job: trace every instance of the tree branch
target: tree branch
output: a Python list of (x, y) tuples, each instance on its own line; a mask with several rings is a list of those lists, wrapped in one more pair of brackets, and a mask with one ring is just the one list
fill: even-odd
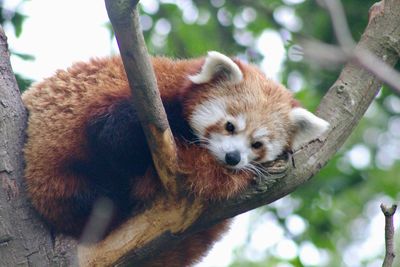
[[(304, 48), (306, 56), (310, 58), (318, 59), (327, 65), (326, 59), (328, 59), (330, 63), (342, 63), (350, 61), (367, 70), (389, 86), (396, 94), (400, 95), (400, 73), (393, 69), (390, 65), (386, 64), (386, 57), (380, 58), (373, 54), (368, 49), (359, 47), (355, 50), (355, 43), (350, 33), (341, 2), (338, 0), (324, 0), (323, 2), (326, 6), (331, 18), (336, 36), (340, 46), (334, 46), (308, 40), (302, 40), (302, 44)], [(370, 8), (369, 17), (369, 23), (374, 23), (374, 18), (380, 13), (385, 12), (385, 1), (377, 2)], [(400, 51), (396, 46), (392, 48), (400, 55)], [(393, 29), (393, 30), (398, 32), (400, 30), (398, 27)], [(391, 38), (389, 34), (384, 36), (384, 38)], [(390, 45), (390, 43), (382, 43), (382, 45)]]
[[(318, 110), (318, 115), (330, 122), (331, 128), (325, 139), (317, 140), (297, 152), (293, 156), (294, 165), (290, 164), (291, 160), (280, 159), (268, 168), (269, 175), (257, 180), (242, 196), (217, 203), (202, 203), (185, 199), (157, 198), (151, 208), (129, 220), (101, 242), (92, 246), (81, 246), (79, 259), (82, 266), (94, 266), (100, 263), (107, 266), (114, 265), (120, 266), (137, 265), (149, 258), (155, 256), (164, 249), (169, 248), (191, 234), (211, 226), (224, 219), (272, 202), (292, 192), (311, 178), (315, 173), (319, 171), (336, 152), (349, 136), (367, 109), (382, 85), (380, 81), (363, 68), (350, 62), (345, 66), (338, 79), (323, 98)], [(366, 49), (392, 67), (397, 61), (400, 48), (400, 0), (386, 0), (384, 11), (377, 14), (369, 24), (355, 50)], [(123, 58), (130, 55), (132, 51), (128, 52), (123, 50), (121, 53)], [(125, 35), (140, 35), (140, 32), (125, 32)], [(118, 20), (119, 26), (126, 26), (126, 23), (122, 23)], [(127, 70), (128, 76), (132, 74)], [(132, 45), (131, 49), (138, 46)]]
[(113, 27), (127, 76), (132, 93), (132, 101), (135, 106), (143, 128), (151, 151), (154, 164), (167, 193), (174, 195), (178, 194), (177, 174), (177, 152), (173, 136), (170, 130), (166, 114), (162, 104), (155, 76), (142, 33), (139, 21), (139, 16), (137, 8), (138, 1), (128, 0), (105, 0), (106, 8)]
[(27, 116), (9, 59), (7, 39), (0, 25), (0, 149), (0, 252), (1, 266), (27, 266), (31, 265), (40, 266), (68, 266), (72, 264), (76, 255), (74, 251), (74, 241), (59, 236), (54, 239), (49, 231), (44, 225), (30, 205), (25, 193), (22, 179), (24, 167), (22, 151), (24, 141)]
[(397, 207), (397, 205), (393, 205), (390, 207), (384, 206), (386, 205), (381, 204), (381, 209), (385, 217), (385, 249), (386, 251), (384, 261), (382, 267), (392, 267), (394, 258), (395, 258), (394, 247), (393, 243), (394, 239), (393, 215), (395, 214)]

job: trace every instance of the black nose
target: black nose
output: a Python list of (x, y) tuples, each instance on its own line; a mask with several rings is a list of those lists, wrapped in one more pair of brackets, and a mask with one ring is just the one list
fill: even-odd
[(237, 165), (240, 161), (241, 159), (240, 152), (236, 150), (237, 151), (234, 151), (226, 153), (225, 158), (225, 162), (229, 165), (233, 166)]

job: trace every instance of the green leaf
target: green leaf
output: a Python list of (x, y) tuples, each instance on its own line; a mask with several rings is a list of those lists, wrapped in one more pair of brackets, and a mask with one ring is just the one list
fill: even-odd
[(24, 20), (28, 17), (18, 12), (16, 12), (13, 17), (12, 16), (11, 23), (12, 23), (14, 27), (15, 34), (18, 38), (20, 36), (22, 32), (23, 24)]
[(35, 60), (35, 56), (30, 54), (23, 53), (12, 51), (11, 52), (12, 54), (24, 60), (29, 61), (33, 61)]

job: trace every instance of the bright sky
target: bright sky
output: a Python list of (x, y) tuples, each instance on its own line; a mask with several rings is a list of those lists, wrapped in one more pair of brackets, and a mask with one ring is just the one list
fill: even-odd
[[(25, 21), (22, 34), (19, 39), (15, 37), (9, 25), (5, 27), (9, 39), (10, 47), (17, 52), (35, 55), (36, 61), (28, 62), (15, 57), (11, 60), (15, 71), (35, 80), (39, 80), (53, 74), (56, 69), (69, 67), (75, 61), (86, 60), (92, 57), (108, 55), (117, 51), (115, 40), (111, 45), (108, 31), (104, 26), (108, 19), (103, 0), (80, 1), (76, 0), (59, 0), (55, 1), (47, 0), (26, 1), (19, 9), (30, 17)], [(258, 41), (258, 47), (262, 54), (269, 54), (262, 64), (264, 70), (269, 77), (276, 79), (281, 68), (281, 63), (285, 53), (282, 42), (278, 34), (267, 30)], [(18, 4), (20, 0), (5, 0), (4, 6), (11, 9)]]
[[(16, 57), (12, 58), (13, 70), (35, 80), (39, 80), (52, 75), (56, 69), (65, 68), (77, 61), (86, 60), (92, 57), (106, 56), (117, 51), (115, 41), (111, 44), (108, 30), (103, 26), (108, 20), (103, 0), (84, 1), (80, 0), (37, 0), (26, 2), (19, 10), (29, 16), (25, 23), (21, 37), (16, 39), (9, 25), (5, 27), (10, 48), (17, 52), (34, 55), (36, 59), (31, 62), (24, 61)], [(305, 265), (322, 265), (327, 259), (323, 251), (319, 251), (310, 243), (306, 242), (297, 247), (295, 243), (285, 237), (282, 229), (278, 225), (275, 218), (269, 214), (265, 214), (263, 218), (254, 225), (249, 214), (245, 214), (236, 218), (231, 230), (215, 247), (204, 261), (196, 267), (220, 267), (227, 266), (232, 258), (233, 248), (244, 244), (246, 240), (248, 227), (252, 226), (252, 233), (249, 238), (250, 242), (243, 252), (248, 257), (254, 259), (261, 259), (266, 250), (272, 250), (274, 254), (286, 259), (292, 259), (298, 254)], [(358, 260), (368, 257), (371, 251), (380, 252), (383, 245), (382, 234), (378, 231), (371, 229), (383, 229), (383, 217), (376, 211), (374, 216), (370, 215), (371, 223), (368, 231), (370, 235), (367, 240), (361, 240), (357, 246), (348, 248), (350, 252), (344, 255), (347, 266), (357, 266)], [(256, 44), (261, 53), (267, 56), (261, 66), (269, 77), (277, 79), (283, 57), (285, 53), (282, 42), (278, 34), (267, 30), (260, 37)], [(287, 226), (289, 230), (299, 234), (303, 232), (307, 224), (301, 217), (287, 215)], [(349, 153), (349, 157), (356, 167), (362, 168), (369, 164), (369, 159), (359, 160), (358, 154), (365, 154), (365, 147), (360, 145)], [(288, 197), (273, 204), (278, 206), (282, 204), (282, 209), (287, 211), (293, 204)], [(13, 10), (20, 0), (5, 0), (3, 5)], [(280, 10), (283, 20), (287, 19), (288, 27), (290, 27), (290, 10)], [(294, 0), (285, 0), (289, 2), (297, 2)], [(358, 255), (357, 259), (351, 255)], [(378, 203), (375, 199), (373, 203)]]
[[(25, 75), (36, 80), (52, 75), (56, 69), (69, 67), (74, 61), (86, 60), (91, 57), (101, 56), (105, 56), (116, 50), (111, 48), (109, 33), (104, 26), (108, 19), (104, 5), (104, 1), (100, 0), (83, 1), (75, 0), (62, 1), (40, 0), (28, 1), (19, 9), (24, 13), (28, 15), (29, 17), (24, 24), (23, 32), (20, 38), (16, 39), (8, 28), (6, 28), (8, 35), (10, 47), (18, 52), (35, 55), (36, 60), (32, 62), (28, 62), (21, 60), (17, 57), (13, 57), (12, 61), (15, 71)], [(4, 5), (15, 6), (19, 1), (17, 0), (6, 0)]]

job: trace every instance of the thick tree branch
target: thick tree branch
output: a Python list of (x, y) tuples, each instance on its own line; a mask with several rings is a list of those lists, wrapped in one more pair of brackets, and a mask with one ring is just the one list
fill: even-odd
[(178, 193), (177, 174), (177, 157), (176, 148), (173, 136), (169, 128), (168, 121), (160, 97), (154, 72), (150, 60), (140, 26), (137, 5), (139, 1), (125, 0), (107, 0), (105, 1), (108, 14), (113, 27), (133, 96), (132, 100), (136, 108), (150, 148), (155, 166), (161, 180), (167, 192), (175, 195)]
[[(290, 161), (282, 160), (277, 161), (267, 169), (271, 174), (255, 182), (246, 193), (237, 198), (218, 203), (201, 203), (184, 199), (178, 200), (161, 196), (156, 200), (151, 208), (129, 220), (122, 226), (97, 245), (84, 247), (80, 246), (80, 262), (82, 266), (92, 266), (98, 264), (124, 266), (131, 264), (137, 266), (148, 258), (156, 255), (162, 250), (170, 247), (189, 235), (213, 225), (221, 220), (272, 202), (292, 192), (307, 181), (326, 164), (349, 136), (365, 112), (379, 90), (382, 83), (368, 71), (350, 62), (345, 66), (338, 79), (323, 98), (318, 110), (319, 116), (331, 122), (331, 129), (325, 138), (313, 142), (293, 155), (294, 166)], [(400, 48), (400, 0), (386, 0), (383, 12), (378, 12), (368, 25), (355, 51), (367, 49), (390, 66), (394, 65), (398, 59)], [(121, 51), (122, 57), (129, 56), (132, 52)], [(125, 32), (126, 35), (137, 35), (141, 32)], [(127, 26), (121, 20), (117, 20), (120, 26)], [(138, 46), (131, 46), (132, 50)], [(132, 74), (127, 70), (128, 76)]]

